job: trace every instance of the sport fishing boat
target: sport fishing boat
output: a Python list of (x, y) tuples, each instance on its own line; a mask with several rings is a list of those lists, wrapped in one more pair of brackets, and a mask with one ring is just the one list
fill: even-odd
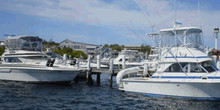
[(41, 51), (42, 49), (42, 39), (36, 36), (19, 36), (15, 37), (8, 37), (5, 42), (5, 51), (3, 55), (1, 56), (0, 69), (0, 80), (9, 81), (18, 81), (34, 83), (68, 83), (72, 81), (72, 80), (83, 70), (76, 67), (72, 66), (63, 65), (59, 63), (55, 63), (55, 59), (51, 59), (51, 57)]
[(161, 29), (159, 32), (160, 39), (159, 48), (159, 57), (157, 63), (156, 71), (152, 74), (149, 73), (148, 66), (151, 62), (145, 62), (144, 66), (130, 68), (120, 71), (117, 75), (116, 79), (119, 89), (124, 91), (131, 92), (136, 92), (145, 94), (151, 96), (164, 96), (181, 97), (185, 97), (203, 99), (220, 99), (220, 71), (216, 67), (212, 59), (208, 57), (204, 50), (202, 40), (202, 30), (197, 27), (184, 27), (174, 26), (173, 28), (165, 29)]

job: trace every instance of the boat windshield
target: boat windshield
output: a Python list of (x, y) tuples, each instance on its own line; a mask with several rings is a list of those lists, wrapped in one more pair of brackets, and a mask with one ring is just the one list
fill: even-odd
[(206, 62), (198, 63), (175, 63), (169, 66), (165, 71), (166, 72), (178, 72), (193, 73), (205, 73), (206, 71), (210, 73), (211, 72), (218, 71), (217, 67), (211, 62), (209, 61), (204, 61)]
[(179, 28), (181, 29), (177, 28), (178, 29), (172, 28), (174, 29), (169, 29), (160, 31), (161, 41), (161, 47), (171, 47), (178, 46), (176, 47), (183, 45), (183, 44), (187, 45), (187, 47), (199, 48), (203, 48), (202, 45), (203, 47), (202, 38), (202, 33), (201, 29), (195, 28)]
[(25, 37), (21, 37), (7, 38), (5, 42), (6, 42), (5, 47), (10, 50), (23, 50), (36, 51), (40, 51), (42, 48), (42, 39), (38, 38), (40, 37), (27, 36)]
[(20, 63), (23, 62), (16, 57), (5, 57), (4, 60), (5, 62), (10, 63)]

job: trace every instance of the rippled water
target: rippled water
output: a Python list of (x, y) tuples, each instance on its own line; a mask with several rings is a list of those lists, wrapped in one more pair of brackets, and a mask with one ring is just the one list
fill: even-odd
[(108, 88), (108, 74), (101, 74), (101, 83), (100, 87), (95, 84), (91, 86), (86, 85), (85, 82), (79, 82), (78, 84), (66, 85), (41, 84), (30, 84), (11, 82), (0, 82), (0, 109), (7, 109), (5, 110), (14, 109), (37, 109), (37, 110), (41, 109), (45, 110), (46, 109), (78, 109), (83, 110), (83, 109), (87, 110), (89, 109), (93, 110), (98, 109), (105, 109), (109, 110), (116, 109), (123, 109), (127, 110), (132, 109), (142, 109), (146, 110), (146, 109), (150, 110), (159, 109), (165, 110), (166, 109), (189, 109), (210, 110), (220, 109), (220, 101), (214, 101), (198, 100), (175, 98), (168, 98), (150, 97), (135, 93), (126, 93), (118, 90), (114, 82), (113, 88)]

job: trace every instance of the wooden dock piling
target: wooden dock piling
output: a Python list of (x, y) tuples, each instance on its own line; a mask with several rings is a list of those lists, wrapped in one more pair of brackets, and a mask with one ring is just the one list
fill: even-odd
[(126, 67), (126, 62), (125, 64), (126, 58), (125, 60), (125, 55), (123, 55), (122, 58), (122, 69), (125, 69)]
[(100, 69), (101, 65), (101, 59), (100, 55), (97, 55), (97, 69)]
[[(86, 84), (90, 85), (94, 83), (93, 82), (92, 75), (96, 75), (96, 81), (97, 85), (100, 85), (101, 83), (100, 78), (101, 80), (101, 73), (108, 73), (109, 77), (109, 87), (112, 87), (113, 83), (113, 76), (116, 76), (117, 74), (122, 68), (114, 68), (113, 61), (115, 60), (111, 59), (109, 63), (109, 67), (101, 67), (100, 56), (97, 56), (97, 67), (91, 67), (91, 56), (89, 55), (87, 60), (87, 64), (86, 71), (82, 72), (84, 73), (84, 75), (82, 74), (78, 76), (78, 77), (73, 80), (76, 82), (78, 82), (79, 79), (82, 78), (86, 79)], [(79, 63), (78, 61), (77, 63)]]
[(88, 58), (87, 67), (86, 80), (86, 84), (90, 85), (93, 84), (93, 81), (91, 76), (92, 74), (91, 70), (92, 72), (91, 67), (91, 56), (89, 54)]
[(113, 74), (111, 72), (109, 75), (109, 87), (112, 88), (113, 76)]
[(100, 74), (102, 73), (97, 73), (97, 77), (96, 82), (97, 80), (97, 85), (100, 85)]
[(92, 73), (91, 75), (91, 70), (88, 70), (86, 76), (86, 84), (91, 85), (93, 84), (92, 75), (91, 77)]
[(113, 69), (113, 59), (110, 60), (109, 69), (109, 73), (110, 71), (109, 76), (109, 87), (113, 88), (112, 87), (113, 77), (114, 70)]

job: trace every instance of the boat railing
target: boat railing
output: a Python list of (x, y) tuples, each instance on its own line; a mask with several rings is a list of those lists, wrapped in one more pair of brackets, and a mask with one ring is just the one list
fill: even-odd
[(143, 74), (140, 73), (141, 69), (142, 71), (141, 67), (134, 67), (126, 69), (120, 71), (117, 75), (116, 78), (117, 83), (121, 89), (122, 87), (123, 89), (123, 85), (121, 81), (122, 81), (122, 79), (133, 77), (139, 77)]

